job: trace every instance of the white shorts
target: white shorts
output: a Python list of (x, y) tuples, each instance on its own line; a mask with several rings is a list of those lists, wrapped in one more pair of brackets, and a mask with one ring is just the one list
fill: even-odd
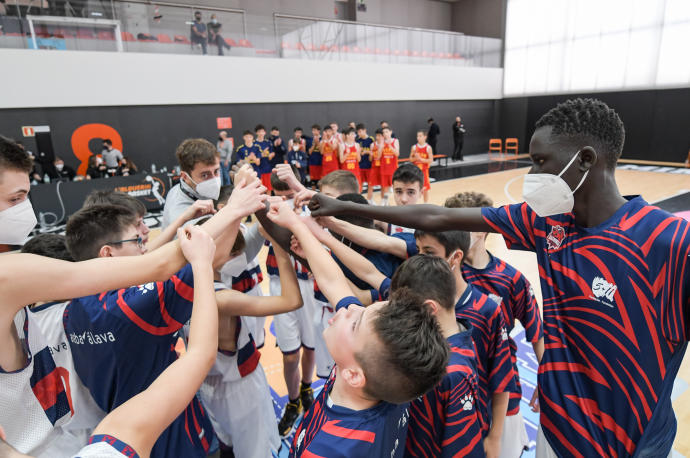
[(280, 439), (278, 432), (275, 412), (269, 387), (262, 367), (260, 363), (255, 370), (240, 380), (229, 382), (222, 382), (222, 376), (208, 376), (200, 388), (200, 398), (208, 413), (219, 440), (226, 444), (232, 444), (235, 456), (246, 458), (271, 458), (272, 452), (277, 453), (280, 447)]
[[(247, 322), (251, 325), (251, 332), (255, 342), (256, 346), (260, 349), (264, 345), (265, 337), (265, 331), (264, 327), (266, 319), (266, 317), (245, 317)], [(264, 296), (260, 284), (257, 285), (246, 293), (246, 294), (254, 296)]]
[[(303, 306), (296, 310), (281, 314), (275, 315), (273, 320), (275, 327), (276, 339), (278, 346), (283, 354), (289, 354), (297, 352), (302, 346), (313, 351), (314, 347), (314, 328), (312, 324), (313, 308), (313, 282), (310, 280), (302, 280), (298, 279), (298, 282), (303, 300)], [(272, 296), (281, 296), (280, 278), (275, 276), (270, 276), (269, 287)]]
[(327, 348), (323, 335), (324, 330), (329, 326), (328, 321), (335, 313), (328, 303), (324, 303), (313, 298), (313, 302), (315, 306), (313, 320), (315, 343), (315, 353), (316, 373), (319, 378), (326, 379), (329, 377), (335, 363)]
[(516, 415), (506, 416), (504, 423), (503, 428), (499, 458), (519, 458), (525, 449), (529, 444), (529, 442), (524, 421), (522, 414), (518, 412)]
[(538, 429), (537, 437), (536, 442), (536, 458), (558, 458), (556, 454), (548, 442), (543, 432), (541, 424)]

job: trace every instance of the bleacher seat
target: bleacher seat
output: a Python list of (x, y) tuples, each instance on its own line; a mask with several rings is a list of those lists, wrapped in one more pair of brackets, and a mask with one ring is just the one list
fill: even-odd
[(89, 29), (81, 29), (81, 28), (77, 30), (77, 38), (82, 39), (94, 39), (94, 37), (93, 32)]
[(134, 42), (137, 40), (136, 39), (131, 32), (127, 32), (123, 31), (121, 34), (122, 41), (130, 42)]
[(236, 47), (238, 46), (236, 42), (231, 38), (226, 38), (225, 40), (226, 44), (227, 44), (232, 47)]
[(97, 32), (97, 38), (100, 40), (114, 40), (114, 32), (111, 30), (102, 30)]
[(248, 40), (244, 39), (241, 39), (238, 44), (239, 47), (252, 48), (254, 48), (253, 47), (252, 43)]
[(177, 43), (187, 44), (191, 44), (191, 43), (187, 36), (183, 35), (174, 35), (174, 42)]

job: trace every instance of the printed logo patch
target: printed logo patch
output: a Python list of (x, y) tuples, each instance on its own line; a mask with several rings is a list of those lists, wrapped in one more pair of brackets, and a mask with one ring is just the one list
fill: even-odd
[(473, 406), (474, 398), (472, 394), (468, 394), (461, 399), (462, 407), (463, 405), (463, 410), (468, 410), (466, 411), (472, 410)]
[(559, 225), (552, 227), (551, 231), (547, 237), (547, 248), (550, 250), (556, 250), (560, 248), (566, 236), (565, 231), (563, 227)]
[[(605, 279), (601, 277), (594, 277), (592, 284), (592, 291), (596, 298), (607, 305), (613, 308), (614, 295), (617, 290), (617, 286), (614, 284), (609, 282)], [(608, 302), (603, 301), (600, 299), (606, 299)]]

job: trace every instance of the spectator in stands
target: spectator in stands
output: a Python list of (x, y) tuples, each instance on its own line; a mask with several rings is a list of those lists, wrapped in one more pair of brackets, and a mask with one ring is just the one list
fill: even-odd
[(135, 174), (138, 172), (138, 168), (129, 157), (124, 157), (119, 168), (118, 167), (117, 175), (122, 176), (130, 176)]
[(105, 175), (106, 167), (103, 161), (100, 157), (96, 155), (91, 155), (88, 160), (88, 167), (86, 173), (86, 180), (93, 179), (103, 178)]
[(74, 170), (74, 169), (64, 163), (64, 161), (60, 156), (56, 156), (53, 164), (54, 168), (48, 172), (51, 181), (55, 180), (66, 181), (72, 181), (77, 173)]
[(221, 131), (219, 135), (219, 139), (217, 143), (217, 149), (220, 155), (221, 174), (222, 184), (223, 186), (232, 184), (229, 174), (230, 165), (235, 162), (233, 145), (227, 135), (227, 131)]
[(206, 25), (202, 21), (202, 15), (200, 11), (196, 11), (194, 17), (194, 21), (190, 28), (190, 38), (193, 46), (197, 44), (201, 45), (203, 55), (207, 55), (207, 42), (208, 38), (207, 29)]
[(20, 141), (14, 142), (23, 150), (25, 151), (32, 161), (32, 168), (29, 174), (30, 180), (32, 185), (35, 185), (43, 181), (42, 173), (42, 169), (38, 163), (36, 162), (34, 154), (30, 151), (25, 149), (24, 144)]
[[(390, 129), (389, 124), (386, 120), (380, 122), (380, 126), (381, 130), (388, 128)], [(391, 138), (397, 138), (397, 135), (391, 130)]]
[(278, 126), (273, 126), (271, 129), (271, 134), (269, 138), (273, 145), (273, 150), (275, 154), (271, 162), (271, 166), (275, 167), (275, 165), (284, 163), (285, 161), (286, 150), (284, 142), (280, 136), (280, 132)]
[(101, 153), (104, 162), (107, 169), (116, 169), (120, 166), (120, 161), (123, 160), (122, 152), (112, 147), (112, 141), (109, 139), (103, 139), (103, 149)]
[(434, 154), (437, 154), (438, 150), (437, 149), (437, 140), (440, 133), (440, 127), (435, 122), (433, 118), (428, 118), (429, 129), (427, 135), (427, 142), (431, 147)]
[(226, 43), (226, 42), (220, 33), (222, 26), (222, 24), (218, 22), (216, 15), (212, 13), (211, 17), (211, 21), (207, 24), (208, 36), (208, 40), (209, 44), (215, 44), (218, 48), (218, 55), (220, 56), (224, 55), (223, 49), (227, 49), (230, 50), (231, 46)]
[(466, 131), (464, 125), (461, 120), (461, 116), (457, 116), (452, 128), (453, 132), (454, 147), (453, 156), (453, 160), (457, 160), (464, 161), (462, 151), (464, 139), (464, 135)]

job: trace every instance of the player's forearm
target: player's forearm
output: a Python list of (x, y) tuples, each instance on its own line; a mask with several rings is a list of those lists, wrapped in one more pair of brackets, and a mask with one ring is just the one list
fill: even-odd
[(213, 284), (214, 276), (211, 263), (192, 264), (194, 279), (194, 300), (192, 313), (190, 321), (191, 325), (187, 353), (184, 357), (193, 357), (207, 363), (209, 370), (215, 360), (215, 355), (218, 342), (218, 312)]
[(346, 278), (334, 260), (325, 251), (321, 244), (311, 232), (309, 228), (302, 222), (298, 222), (292, 228), (293, 234), (298, 240), (310, 264), (310, 269), (323, 294), (334, 304), (349, 294), (343, 294), (341, 290), (349, 290), (346, 285)]
[(385, 277), (378, 270), (369, 260), (337, 240), (329, 234), (324, 238), (324, 242), (346, 267), (373, 288), (378, 289)]
[[(347, 202), (339, 202), (335, 211), (329, 213), (333, 215), (356, 215), (395, 224), (401, 226), (432, 232), (438, 232), (450, 230), (462, 230), (478, 232), (493, 232), (493, 228), (486, 223), (481, 215), (481, 208), (448, 208), (427, 204), (403, 206), (377, 206)], [(325, 216), (317, 211), (314, 216)]]
[(274, 247), (275, 254), (280, 277), (281, 293), (281, 304), (285, 307), (283, 313), (289, 311), (294, 310), (302, 306), (303, 302), (298, 282), (293, 263), (288, 254), (281, 247)]
[(153, 240), (148, 243), (146, 247), (148, 252), (156, 249), (173, 240), (176, 235), (177, 229), (181, 227), (189, 220), (187, 213), (188, 212), (184, 212), (174, 221), (168, 226), (162, 230), (160, 234)]
[(389, 236), (376, 229), (362, 228), (351, 223), (334, 218), (327, 219), (327, 227), (334, 232), (343, 236), (356, 244), (368, 249), (388, 253), (403, 259), (407, 259), (407, 247), (405, 242), (399, 238)]
[[(290, 246), (290, 242), (292, 235), (289, 229), (287, 229), (276, 224), (266, 216), (266, 210), (262, 210), (255, 213), (262, 227), (275, 242), (284, 250), (291, 253)], [(303, 258), (292, 253), (292, 254), (297, 260), (308, 268), (309, 268), (308, 260), (303, 259)]]
[(492, 396), (492, 423), (488, 435), (494, 439), (502, 437), (502, 433), (509, 401), (510, 392), (504, 392), (500, 393), (494, 393)]
[(544, 337), (541, 337), (540, 339), (535, 342), (532, 343), (533, 348), (538, 361), (540, 364), (543, 357), (543, 356), (545, 348), (544, 345)]
[(239, 223), (242, 218), (246, 215), (234, 205), (231, 204), (224, 207), (209, 220), (201, 226), (214, 240), (216, 240), (227, 231), (230, 226), (234, 223)]

